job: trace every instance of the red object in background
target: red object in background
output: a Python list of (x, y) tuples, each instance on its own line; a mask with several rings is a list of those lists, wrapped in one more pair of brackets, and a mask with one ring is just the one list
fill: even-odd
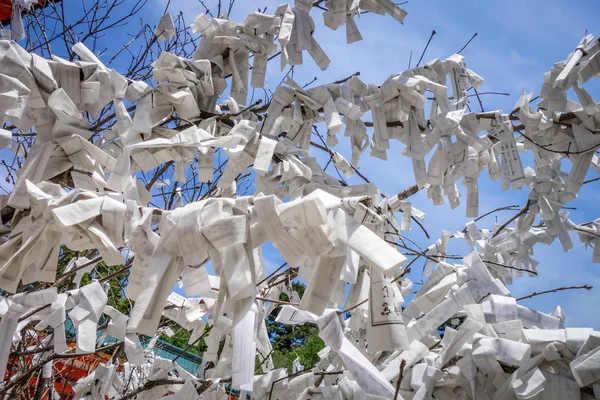
[[(0, 0), (0, 20), (3, 24), (10, 23), (10, 21), (12, 13), (12, 0)], [(38, 0), (38, 4), (44, 3), (47, 0)]]
[[(53, 361), (53, 373), (52, 380), (54, 389), (60, 396), (60, 400), (72, 400), (76, 393), (74, 392), (73, 387), (79, 379), (83, 378), (96, 368), (100, 363), (104, 364), (112, 358), (110, 354), (102, 353), (96, 354), (82, 355), (75, 358), (59, 359)], [(22, 389), (19, 393), (14, 393), (11, 399), (20, 400), (28, 400), (34, 398), (39, 384), (40, 375), (35, 375), (30, 378), (28, 385)], [(18, 366), (16, 371), (10, 367), (16, 360), (9, 357), (8, 363), (8, 367), (3, 380), (8, 381), (10, 372), (14, 375), (18, 372), (18, 368), (31, 368), (35, 362), (35, 355), (31, 354), (19, 359), (22, 364)], [(46, 386), (41, 393), (41, 400), (53, 400), (52, 392)], [(74, 348), (75, 344), (70, 342), (69, 347)], [(107, 395), (104, 399), (108, 400)]]
[(0, 0), (0, 21), (10, 20), (12, 11), (12, 1), (10, 0)]

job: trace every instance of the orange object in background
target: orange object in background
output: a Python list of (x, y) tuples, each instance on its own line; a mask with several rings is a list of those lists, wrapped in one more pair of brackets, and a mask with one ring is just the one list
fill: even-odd
[[(104, 353), (81, 355), (76, 357), (53, 360), (53, 372), (52, 381), (55, 392), (59, 394), (61, 400), (70, 400), (77, 394), (73, 391), (73, 387), (78, 380), (86, 376), (97, 367), (100, 363), (104, 364), (111, 359), (111, 355)], [(37, 375), (30, 378), (28, 386), (18, 393), (14, 393), (12, 398), (16, 400), (28, 400), (35, 397), (36, 388), (38, 388), (40, 376)], [(19, 359), (26, 364), (18, 367), (25, 367), (29, 368), (34, 365), (35, 361), (34, 359), (35, 355), (31, 354)], [(41, 400), (53, 400), (52, 392), (46, 387), (41, 394)], [(9, 368), (7, 368), (4, 380), (9, 380)], [(12, 365), (15, 360), (9, 357), (8, 366)], [(75, 347), (74, 342), (67, 345), (71, 348)], [(18, 371), (11, 371), (14, 376)]]

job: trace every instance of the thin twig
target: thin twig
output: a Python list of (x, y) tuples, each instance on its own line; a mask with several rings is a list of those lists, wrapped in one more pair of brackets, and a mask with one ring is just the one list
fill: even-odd
[[(46, 364), (56, 359), (65, 358), (74, 358), (81, 357), (82, 354), (75, 352), (71, 353), (58, 353), (53, 354), (34, 365), (28, 369), (26, 373), (22, 375), (10, 382), (10, 383), (0, 390), (0, 399), (14, 387), (24, 382), (26, 382)], [(115, 347), (120, 346), (122, 342), (121, 342), (99, 348), (93, 353), (88, 354), (96, 354), (108, 351), (115, 348)]]
[(284, 305), (299, 306), (299, 304), (297, 303), (288, 302), (284, 301), (267, 298), (257, 296), (256, 299), (257, 300), (265, 302), (271, 302), (275, 304)]
[(289, 263), (285, 262), (281, 265), (274, 271), (268, 276), (266, 277), (257, 284), (256, 286), (260, 286), (263, 283), (267, 281), (273, 277), (278, 272)]
[(174, 164), (174, 161), (168, 161), (159, 169), (156, 172), (149, 182), (146, 185), (146, 190), (151, 190), (152, 187), (162, 174), (165, 173), (168, 168), (173, 164)]
[[(269, 358), (273, 353), (275, 349), (273, 347), (271, 350), (263, 359), (260, 363), (255, 369), (256, 371), (259, 367), (260, 369), (262, 366)], [(257, 350), (258, 354), (259, 353), (261, 357), (263, 355)], [(255, 373), (256, 375), (256, 372)]]
[[(291, 374), (288, 375), (284, 377), (273, 381), (269, 392), (269, 398), (267, 399), (271, 400), (271, 398), (274, 387), (275, 384), (282, 381), (286, 379), (297, 377), (297, 376), (313, 372), (311, 368), (305, 368), (303, 371), (299, 371), (295, 373)], [(339, 375), (344, 373), (344, 371), (334, 371), (330, 372), (314, 372), (314, 375), (319, 375), (322, 379), (324, 376), (335, 375)], [(317, 384), (317, 382), (314, 383)]]
[(94, 258), (85, 263), (80, 266), (74, 268), (69, 271), (62, 274), (56, 278), (55, 282), (57, 282), (52, 286), (58, 286), (59, 283), (63, 283), (61, 281), (68, 277), (76, 274), (77, 272), (90, 266), (98, 263), (102, 261), (102, 256), (98, 256)]
[(33, 315), (50, 307), (51, 305), (50, 303), (43, 306), (41, 306), (23, 315), (18, 321), (21, 322), (25, 320)]
[[(417, 261), (417, 260), (424, 255), (420, 254), (417, 254), (414, 259), (409, 262), (409, 263), (405, 268), (405, 272), (404, 272), (399, 276), (397, 277), (392, 280), (392, 283), (394, 283), (398, 281), (404, 277), (405, 275), (411, 271), (411, 267), (413, 263)], [(424, 253), (428, 252), (429, 248), (424, 251)]]
[[(508, 206), (497, 208), (482, 215), (475, 219), (474, 222), (476, 222), (494, 213), (501, 211), (517, 211), (519, 206), (517, 205), (512, 205)], [(467, 232), (467, 228), (464, 228), (463, 232)]]
[(474, 93), (475, 91), (475, 96), (476, 96), (480, 106), (482, 114), (485, 111), (482, 100), (481, 101), (480, 95), (477, 90), (477, 89), (473, 87)]
[(403, 373), (406, 362), (403, 358), (402, 360), (399, 368), (399, 377), (396, 384), (396, 388), (394, 396), (394, 400), (397, 400), (399, 395), (400, 387), (403, 377)]
[(504, 224), (496, 231), (492, 237), (493, 238), (495, 237), (507, 227), (510, 223), (514, 221), (522, 215), (528, 212), (531, 204), (531, 200), (528, 200), (525, 206), (514, 216)]
[(255, 108), (262, 103), (263, 99), (259, 99), (249, 106), (242, 109), (238, 112), (237, 113), (223, 114), (224, 115), (218, 117), (219, 120), (222, 120), (232, 118), (240, 115), (247, 111), (251, 110)]
[(120, 399), (123, 400), (128, 400), (134, 398), (143, 392), (158, 386), (163, 386), (177, 384), (182, 384), (186, 381), (179, 379), (162, 379), (164, 380), (151, 381), (147, 381), (144, 385), (129, 393)]
[(106, 282), (128, 271), (132, 266), (134, 258), (134, 256), (132, 256), (128, 261), (122, 268), (115, 272), (99, 280), (101, 281), (98, 282), (102, 283)]
[(354, 306), (349, 308), (345, 310), (341, 310), (337, 311), (338, 315), (344, 314), (345, 313), (350, 312), (354, 310), (364, 304), (369, 301), (369, 298), (367, 298), (365, 299)]
[(523, 272), (527, 272), (536, 276), (538, 275), (538, 273), (534, 271), (522, 268), (520, 268), (504, 264), (498, 263), (494, 261), (486, 260), (481, 260), (485, 263), (491, 264), (500, 267), (514, 270)]
[(478, 34), (476, 32), (469, 40), (457, 53), (458, 54), (460, 54), (470, 43)]
[(353, 74), (343, 79), (336, 81), (333, 82), (333, 84), (340, 84), (344, 83), (349, 80), (353, 77), (358, 76), (360, 76), (360, 71), (358, 71)]
[(566, 290), (577, 290), (581, 289), (590, 290), (594, 287), (588, 285), (584, 285), (582, 286), (578, 286), (562, 287), (554, 289), (544, 291), (540, 292), (533, 292), (532, 294), (515, 299), (518, 301), (531, 298), (535, 296), (551, 293), (553, 293)]
[(435, 29), (434, 31), (433, 29), (430, 37), (423, 51), (419, 60), (416, 65), (416, 67), (418, 67), (423, 58), (430, 43), (433, 37), (436, 33)]
[(595, 178), (591, 179), (590, 179), (583, 182), (583, 184), (587, 184), (598, 181), (600, 180), (600, 177)]
[(206, 337), (206, 335), (213, 329), (211, 328), (215, 325), (211, 325), (203, 334), (192, 343), (187, 345), (172, 361), (173, 363), (195, 345), (202, 339)]

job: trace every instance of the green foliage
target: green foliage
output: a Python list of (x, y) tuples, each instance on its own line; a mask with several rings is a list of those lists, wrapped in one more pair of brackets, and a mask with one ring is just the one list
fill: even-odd
[[(188, 331), (182, 328), (174, 328), (174, 335), (170, 337), (164, 334), (159, 337), (159, 339), (174, 346), (178, 347), (182, 349), (188, 349), (186, 351), (197, 355), (201, 355), (207, 350), (207, 346), (205, 342), (204, 338), (202, 338), (195, 344), (191, 347), (187, 348), (189, 339), (191, 335), (191, 331)], [(209, 325), (206, 325), (204, 332), (206, 336), (206, 332), (209, 328)]]
[(300, 282), (292, 282), (292, 290), (297, 292), (300, 296), (301, 297), (303, 296), (306, 288), (306, 287), (307, 286)]
[[(191, 332), (184, 329), (178, 329), (172, 337), (168, 337), (167, 335), (162, 335), (158, 338), (165, 342), (185, 350), (187, 348), (189, 339), (191, 335)], [(202, 355), (203, 352), (206, 351), (207, 347), (203, 339), (198, 343), (186, 350), (189, 352), (198, 355)]]
[(57, 265), (58, 275), (63, 274), (64, 270), (71, 260), (77, 256), (77, 252), (73, 251), (69, 249), (65, 246), (61, 244), (59, 252), (59, 257)]
[[(319, 360), (317, 353), (324, 347), (324, 343), (318, 335), (319, 331), (317, 325), (309, 323), (295, 326), (279, 324), (275, 321), (280, 309), (276, 309), (266, 320), (267, 329), (273, 348), (272, 357), (275, 368), (285, 368), (291, 373), (293, 361), (298, 357), (305, 368), (312, 368)], [(109, 280), (108, 304), (123, 313), (128, 314), (134, 304), (127, 299), (123, 290), (126, 285), (128, 271)], [(101, 279), (109, 276), (122, 269), (123, 265), (108, 266), (101, 261), (94, 270), (93, 276), (86, 274), (82, 277), (81, 286), (91, 283), (92, 279)], [(181, 328), (174, 328), (174, 336), (161, 335), (159, 339), (182, 349), (187, 348), (191, 332)], [(59, 268), (59, 275), (72, 258), (79, 254), (63, 246)], [(202, 339), (187, 351), (200, 356), (207, 348), (205, 341)], [(292, 290), (302, 297), (306, 288), (302, 282), (292, 282)], [(291, 301), (286, 294), (282, 293), (279, 298), (283, 301)], [(256, 365), (256, 373), (262, 373), (257, 356)]]
[(305, 368), (309, 369), (315, 365), (320, 359), (317, 353), (324, 347), (324, 343), (317, 334), (306, 339), (306, 341), (301, 345), (293, 345), (291, 350), (274, 350), (272, 354), (273, 363), (276, 368), (286, 368), (291, 374), (293, 361), (298, 357), (301, 363)]
[[(273, 348), (272, 357), (275, 368), (286, 368), (290, 373), (292, 370), (292, 363), (295, 358), (299, 357), (301, 363), (306, 368), (310, 368), (316, 364), (319, 360), (318, 352), (325, 346), (324, 343), (318, 335), (319, 331), (317, 325), (309, 323), (301, 325), (287, 325), (281, 324), (275, 321), (279, 311), (277, 308), (266, 320), (267, 329)], [(295, 291), (302, 297), (306, 288), (305, 285), (299, 282), (292, 282), (292, 290)], [(283, 293), (279, 296), (281, 301), (289, 301), (289, 297)]]
[[(180, 348), (184, 349), (187, 347), (189, 339), (192, 333), (184, 329), (180, 329), (175, 332), (173, 336), (170, 337), (164, 334), (158, 338), (163, 341), (173, 345)], [(194, 347), (187, 350), (192, 353), (197, 354), (199, 353), (196, 347)]]
[[(125, 295), (123, 288), (127, 286), (126, 283), (128, 272), (123, 273), (123, 274), (113, 278), (108, 281), (109, 285), (109, 289), (107, 294), (108, 300), (108, 305), (127, 315), (130, 313), (133, 304)], [(99, 262), (95, 269), (95, 274), (93, 278), (100, 280), (105, 277), (107, 277), (122, 269), (123, 265), (108, 266), (102, 262)], [(92, 282), (92, 278), (88, 273), (83, 275), (80, 285), (82, 287)]]

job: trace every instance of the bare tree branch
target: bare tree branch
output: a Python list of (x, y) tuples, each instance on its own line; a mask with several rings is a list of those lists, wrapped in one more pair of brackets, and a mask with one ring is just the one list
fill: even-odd
[(594, 287), (588, 285), (585, 285), (581, 286), (576, 286), (562, 287), (554, 289), (544, 291), (540, 292), (533, 292), (532, 294), (515, 299), (518, 301), (531, 298), (537, 296), (549, 293), (553, 293), (566, 290), (579, 290), (581, 289), (590, 290)]

